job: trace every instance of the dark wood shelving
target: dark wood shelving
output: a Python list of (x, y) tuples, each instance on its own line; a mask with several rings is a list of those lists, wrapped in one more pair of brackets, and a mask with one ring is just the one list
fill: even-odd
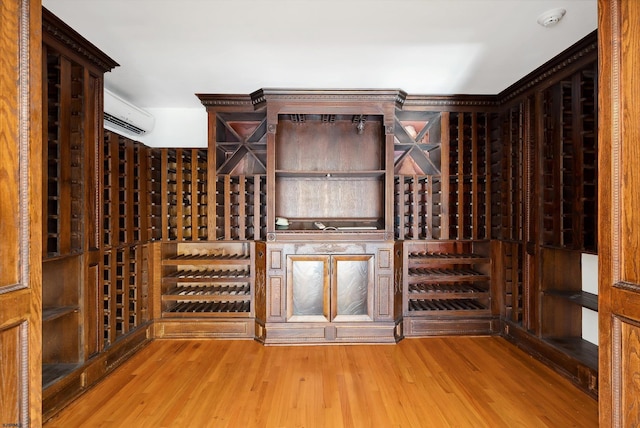
[[(490, 131), (490, 164), (493, 171), (491, 204), (494, 216), (491, 222), (493, 277), (496, 281), (501, 316), (506, 322), (505, 335), (522, 346), (541, 353), (554, 366), (570, 374), (574, 382), (591, 395), (597, 396), (597, 351), (597, 347), (583, 339), (583, 308), (598, 311), (598, 297), (582, 290), (582, 254), (597, 254), (598, 203), (597, 80), (598, 64), (595, 32), (571, 49), (518, 83), (529, 87), (521, 92), (516, 84), (498, 96), (505, 104), (500, 113), (497, 131)], [(546, 74), (544, 82), (535, 82), (535, 76)]]
[[(403, 287), (403, 307), (405, 336), (421, 336), (441, 333), (445, 331), (453, 333), (467, 329), (480, 329), (490, 333), (493, 328), (493, 321), (498, 315), (491, 312), (491, 264), (488, 241), (417, 241), (411, 240), (396, 244), (396, 252), (402, 255)], [(437, 319), (439, 321), (431, 325), (428, 321)]]
[(189, 315), (214, 317), (218, 315), (225, 316), (232, 314), (245, 317), (247, 323), (252, 322), (253, 312), (253, 296), (255, 244), (250, 242), (231, 241), (211, 243), (168, 243), (162, 244), (160, 265), (162, 266), (161, 290), (162, 317), (167, 318), (175, 316), (184, 317)]
[(246, 265), (250, 260), (250, 256), (246, 254), (222, 254), (213, 256), (208, 254), (180, 254), (175, 256), (162, 260), (162, 265), (182, 265), (186, 263), (193, 265), (203, 264), (207, 265), (212, 264), (235, 264)]
[(211, 270), (180, 270), (164, 275), (163, 282), (193, 282), (217, 280), (221, 280), (226, 282), (235, 281), (242, 281), (249, 277), (249, 270), (217, 270), (213, 269)]
[(45, 322), (51, 321), (57, 318), (65, 316), (74, 313), (78, 313), (80, 309), (78, 306), (60, 306), (62, 307), (48, 308), (43, 308), (42, 315), (42, 321)]
[(544, 341), (554, 347), (579, 361), (592, 370), (597, 371), (598, 369), (598, 346), (579, 337), (564, 336), (560, 337), (545, 337)]
[[(42, 413), (45, 419), (54, 411), (78, 395), (83, 386), (96, 381), (84, 372), (92, 357), (102, 350), (98, 343), (101, 316), (97, 295), (100, 289), (100, 262), (103, 242), (110, 246), (115, 226), (103, 219), (119, 216), (117, 208), (103, 205), (103, 200), (112, 198), (118, 183), (110, 177), (103, 183), (102, 168), (116, 168), (113, 156), (102, 157), (102, 106), (103, 74), (118, 65), (44, 8), (42, 18), (43, 103), (42, 216), (43, 255), (42, 260)], [(62, 380), (67, 385), (79, 385), (60, 388), (55, 387)]]
[(184, 298), (187, 299), (193, 299), (193, 296), (197, 296), (202, 299), (210, 299), (214, 300), (227, 299), (231, 300), (244, 299), (251, 294), (251, 289), (248, 284), (236, 285), (205, 285), (201, 286), (188, 284), (188, 285), (178, 286), (166, 291), (163, 298), (168, 300)]
[(43, 389), (47, 389), (50, 386), (54, 385), (58, 381), (63, 379), (70, 374), (81, 367), (81, 364), (50, 363), (44, 363), (42, 369), (42, 385)]
[(556, 296), (567, 300), (578, 305), (594, 311), (598, 311), (598, 296), (594, 294), (582, 291), (551, 290), (546, 290), (544, 294), (551, 296)]

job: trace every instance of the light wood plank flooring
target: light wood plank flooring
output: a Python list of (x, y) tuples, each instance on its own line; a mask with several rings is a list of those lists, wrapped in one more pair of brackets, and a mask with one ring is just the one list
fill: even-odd
[(597, 427), (597, 402), (551, 370), (499, 337), (448, 337), (444, 338), (406, 339), (395, 345), (282, 346), (266, 347), (252, 341), (200, 340), (158, 340), (145, 347), (111, 375), (48, 422), (44, 427), (332, 427), (582, 427)]

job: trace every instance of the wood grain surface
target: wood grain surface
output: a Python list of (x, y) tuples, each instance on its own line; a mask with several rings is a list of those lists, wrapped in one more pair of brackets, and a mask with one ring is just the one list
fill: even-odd
[(396, 345), (296, 346), (266, 347), (252, 341), (188, 340), (181, 341), (156, 340), (138, 353), (111, 375), (47, 423), (45, 427), (431, 427), (594, 427), (598, 425), (597, 403), (566, 380), (503, 339), (495, 337), (446, 337), (442, 338), (406, 339)]

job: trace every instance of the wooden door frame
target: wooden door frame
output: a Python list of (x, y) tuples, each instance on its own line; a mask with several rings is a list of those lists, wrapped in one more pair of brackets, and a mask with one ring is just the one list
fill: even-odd
[(631, 347), (638, 346), (640, 334), (640, 261), (637, 256), (640, 246), (640, 200), (637, 196), (640, 183), (640, 128), (636, 123), (640, 110), (640, 85), (634, 63), (640, 60), (640, 32), (634, 22), (640, 18), (640, 3), (626, 0), (598, 0), (599, 56), (599, 144), (599, 195), (599, 330), (599, 392), (600, 426), (609, 427), (636, 426), (640, 421), (640, 390), (631, 380), (640, 372), (640, 359), (637, 352), (632, 352)]
[(5, 269), (0, 269), (0, 377), (4, 388), (0, 397), (0, 419), (0, 426), (41, 426), (42, 369), (41, 364), (42, 339), (41, 334), (42, 259), (41, 200), (42, 146), (42, 75), (41, 0), (3, 0), (0, 9), (1, 27), (5, 30), (0, 38), (0, 52), (4, 64), (0, 79), (4, 101), (0, 103), (2, 159), (0, 167), (2, 207), (0, 214), (3, 218), (0, 228), (4, 241), (0, 250), (0, 261)]

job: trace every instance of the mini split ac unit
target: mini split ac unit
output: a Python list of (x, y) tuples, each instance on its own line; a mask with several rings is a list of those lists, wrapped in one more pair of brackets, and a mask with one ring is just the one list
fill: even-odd
[(138, 136), (143, 135), (149, 132), (153, 129), (155, 122), (154, 117), (149, 113), (135, 106), (109, 91), (105, 89), (104, 94), (104, 128), (120, 134)]

